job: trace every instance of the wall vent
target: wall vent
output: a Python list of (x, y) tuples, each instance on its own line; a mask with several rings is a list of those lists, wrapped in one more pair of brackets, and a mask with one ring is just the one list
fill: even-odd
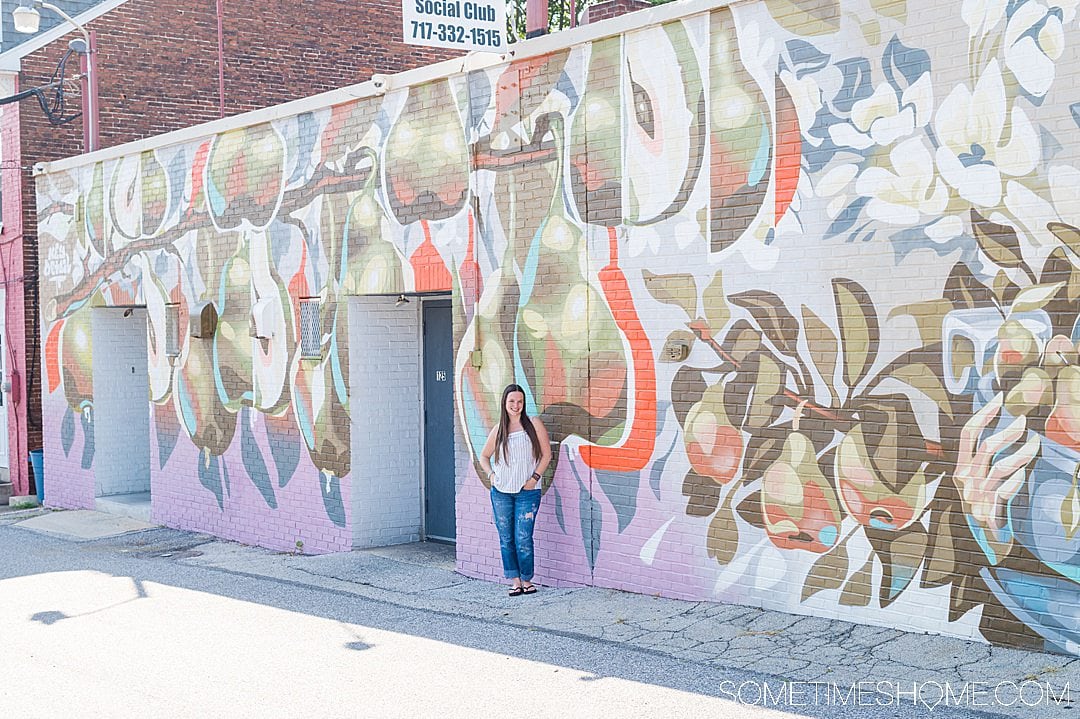
[(322, 357), (321, 346), (321, 311), (322, 307), (320, 298), (301, 298), (299, 304), (300, 312), (301, 356), (305, 358), (318, 359)]
[(165, 333), (166, 355), (170, 357), (177, 357), (181, 354), (180, 327), (180, 304), (171, 303), (165, 305)]

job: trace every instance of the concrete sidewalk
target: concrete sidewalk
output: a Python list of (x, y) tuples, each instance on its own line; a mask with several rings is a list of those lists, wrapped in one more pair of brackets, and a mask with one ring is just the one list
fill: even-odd
[[(598, 588), (542, 589), (534, 596), (508, 598), (505, 587), (455, 574), (453, 547), (435, 544), (418, 544), (319, 556), (292, 555), (256, 548), (193, 533), (164, 529), (152, 529), (113, 539), (116, 550), (216, 569), (227, 572), (310, 586), (431, 612), (624, 644), (712, 667), (748, 670), (768, 675), (820, 705), (823, 690), (836, 703), (856, 685), (859, 692), (877, 692), (876, 709), (915, 704), (941, 716), (948, 707), (1014, 717), (1069, 717), (1075, 714), (1069, 694), (1080, 696), (1080, 658), (1000, 648), (980, 643), (715, 603), (672, 600)], [(83, 531), (98, 530), (107, 523), (80, 512), (51, 512), (15, 525), (28, 530), (45, 523), (51, 535), (75, 538)], [(748, 687), (740, 697), (746, 703), (761, 702), (760, 687)], [(797, 711), (798, 704), (772, 707)], [(19, 519), (11, 515), (0, 518), (4, 524)]]

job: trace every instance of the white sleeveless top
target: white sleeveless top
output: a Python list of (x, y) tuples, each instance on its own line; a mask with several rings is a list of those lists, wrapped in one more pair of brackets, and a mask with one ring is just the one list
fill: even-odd
[(492, 457), (491, 465), (493, 473), (491, 479), (492, 485), (502, 493), (516, 493), (522, 490), (523, 486), (530, 478), (537, 466), (538, 462), (533, 456), (532, 445), (527, 434), (523, 429), (510, 434), (505, 450), (499, 458)]

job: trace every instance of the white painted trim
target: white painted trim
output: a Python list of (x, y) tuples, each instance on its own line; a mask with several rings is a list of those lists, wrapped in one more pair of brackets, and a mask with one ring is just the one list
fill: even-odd
[[(36, 51), (73, 32), (80, 31), (62, 18), (60, 24), (36, 35), (8, 51), (0, 54), (0, 69), (18, 71), (21, 58)], [(129, 0), (105, 0), (72, 19), (84, 26), (128, 1)]]
[[(390, 90), (419, 85), (471, 71), (497, 66), (505, 62), (549, 54), (571, 46), (593, 41), (720, 8), (760, 0), (679, 0), (674, 2), (634, 12), (607, 20), (515, 43), (502, 55), (479, 53), (444, 61), (380, 78), (386, 78)], [(263, 109), (252, 111), (89, 153), (46, 163), (38, 163), (34, 168), (34, 175), (62, 172), (89, 164), (118, 158), (168, 146), (182, 144), (243, 127), (255, 125), (322, 109), (353, 100), (385, 94), (387, 88), (368, 81)], [(117, 4), (126, 0), (108, 0)]]

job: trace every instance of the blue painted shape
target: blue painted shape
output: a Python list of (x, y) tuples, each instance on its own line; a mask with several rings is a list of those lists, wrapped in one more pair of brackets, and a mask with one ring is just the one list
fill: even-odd
[(843, 78), (842, 86), (833, 100), (833, 105), (842, 112), (849, 113), (855, 103), (872, 95), (874, 88), (871, 80), (872, 70), (868, 58), (857, 57), (843, 60), (836, 63), (836, 67), (841, 71)]
[(797, 79), (802, 79), (805, 75), (815, 73), (828, 66), (831, 56), (823, 52), (809, 42), (799, 39), (791, 39), (786, 44), (786, 48), (793, 64)]
[(329, 519), (337, 526), (342, 527), (346, 525), (345, 511), (341, 492), (340, 479), (332, 474), (327, 482), (324, 473), (319, 473), (318, 478), (325, 510)]
[(69, 405), (65, 410), (61, 425), (61, 436), (62, 446), (65, 456), (68, 456), (74, 441), (75, 425), (74, 413)]
[(583, 543), (590, 570), (594, 572), (602, 534), (602, 509), (582, 482), (578, 477), (579, 491), (579, 511)]
[(244, 468), (253, 484), (257, 488), (267, 505), (273, 509), (277, 509), (277, 502), (270, 475), (254, 434), (250, 427), (250, 408), (244, 407), (240, 415), (241, 431), (241, 451)]
[(901, 92), (931, 70), (931, 61), (929, 53), (922, 49), (908, 47), (902, 44), (895, 34), (888, 44), (883, 54), (882, 61), (882, 67), (887, 80), (894, 89)]
[(84, 437), (83, 451), (81, 465), (82, 469), (89, 469), (92, 467), (95, 450), (95, 437), (93, 424), (85, 413), (80, 415), (80, 421), (82, 426)]
[[(292, 478), (299, 463), (301, 455), (301, 443), (299, 437), (291, 431), (281, 431), (278, 426), (278, 422), (269, 420), (265, 422), (266, 434), (271, 453), (277, 472), (279, 488), (284, 488)], [(284, 421), (288, 422), (287, 427), (292, 424), (291, 418), (287, 415)]]
[(209, 461), (206, 460), (205, 450), (197, 459), (198, 473), (200, 484), (211, 492), (217, 501), (219, 508), (223, 510), (223, 499), (224, 495), (222, 485), (220, 460), (218, 456), (214, 455), (209, 455)]
[(163, 469), (176, 445), (179, 434), (179, 423), (173, 410), (171, 404), (154, 406), (154, 418), (155, 432), (158, 445), (159, 467)]
[(833, 237), (849, 230), (857, 222), (864, 207), (868, 203), (869, 197), (858, 197), (838, 214), (826, 232), (826, 237)]
[(557, 484), (552, 484), (549, 494), (554, 498), (554, 508), (557, 521), (562, 532), (565, 536), (566, 530), (562, 498)]

